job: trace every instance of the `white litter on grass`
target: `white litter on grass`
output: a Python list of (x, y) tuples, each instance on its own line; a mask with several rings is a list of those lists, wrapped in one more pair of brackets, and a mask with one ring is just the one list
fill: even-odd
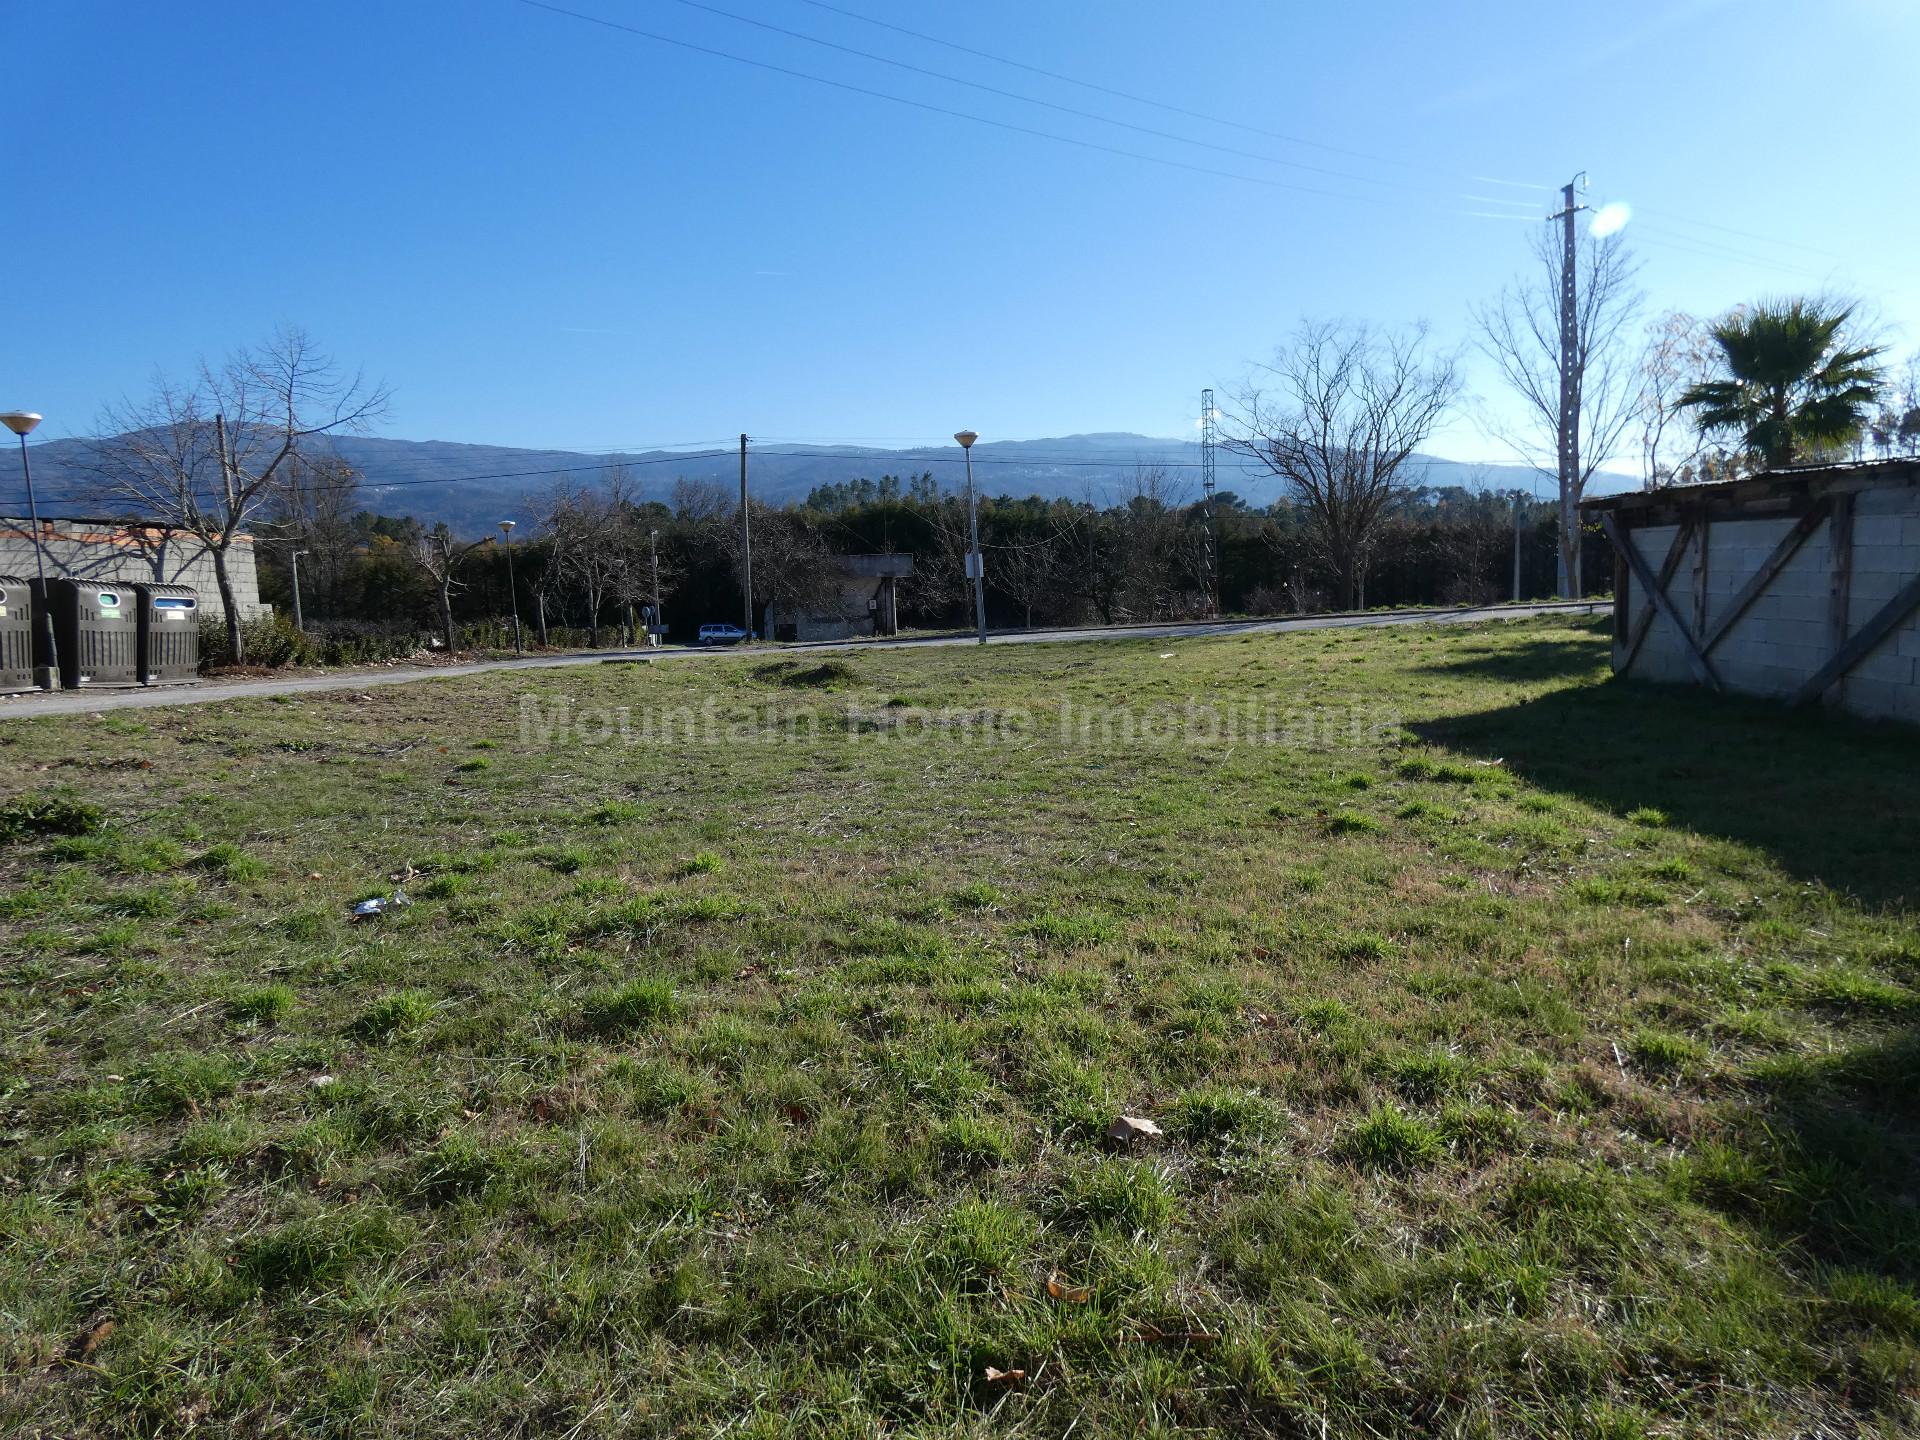
[(349, 920), (355, 922), (382, 917), (389, 909), (408, 905), (412, 902), (403, 889), (396, 889), (390, 896), (365, 899), (352, 905)]
[(1159, 1137), (1165, 1132), (1154, 1121), (1145, 1118), (1122, 1115), (1115, 1120), (1107, 1132), (1108, 1138), (1117, 1141), (1127, 1141), (1139, 1138)]

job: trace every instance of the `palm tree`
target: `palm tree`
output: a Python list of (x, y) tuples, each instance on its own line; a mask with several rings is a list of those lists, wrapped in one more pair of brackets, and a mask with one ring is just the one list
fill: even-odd
[(1726, 376), (1690, 386), (1679, 403), (1696, 409), (1700, 430), (1738, 430), (1750, 450), (1759, 452), (1769, 467), (1787, 464), (1806, 449), (1846, 442), (1858, 435), (1881, 389), (1882, 371), (1873, 363), (1883, 348), (1848, 346), (1842, 333), (1854, 308), (1816, 300), (1795, 299), (1739, 309), (1710, 327)]

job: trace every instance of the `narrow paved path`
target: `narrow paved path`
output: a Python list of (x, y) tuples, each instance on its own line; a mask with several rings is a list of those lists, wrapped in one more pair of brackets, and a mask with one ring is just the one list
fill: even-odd
[[(93, 713), (106, 710), (214, 703), (279, 695), (369, 688), (502, 671), (547, 669), (621, 661), (659, 662), (747, 654), (791, 654), (873, 649), (944, 647), (975, 644), (973, 634), (875, 640), (867, 639), (797, 645), (576, 652), (561, 655), (411, 668), (346, 669), (280, 679), (225, 681), (178, 687), (114, 689), (106, 688), (0, 698), (0, 719)], [(1611, 602), (1572, 602), (1473, 609), (1418, 610), (1264, 620), (1200, 622), (989, 633), (989, 645), (1063, 643), (1108, 640), (1168, 640), (1355, 627), (1382, 627), (1419, 624), (1461, 624), (1545, 614), (1591, 614), (1610, 608)]]

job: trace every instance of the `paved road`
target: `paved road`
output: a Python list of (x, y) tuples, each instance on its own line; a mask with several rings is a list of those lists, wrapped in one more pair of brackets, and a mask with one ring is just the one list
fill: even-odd
[[(943, 647), (975, 644), (972, 634), (707, 650), (688, 648), (593, 652), (439, 666), (341, 670), (281, 679), (244, 680), (155, 689), (102, 689), (0, 698), (0, 719), (92, 713), (106, 710), (214, 703), (287, 694), (352, 690), (501, 671), (549, 669), (626, 660), (654, 662), (760, 653), (781, 655), (883, 648)], [(1103, 640), (1170, 640), (1355, 627), (1383, 627), (1414, 624), (1461, 624), (1542, 614), (1592, 614), (1609, 607), (1610, 602), (1580, 602), (1470, 609), (1419, 610), (1267, 620), (1182, 623), (989, 633), (989, 645), (1061, 643)]]

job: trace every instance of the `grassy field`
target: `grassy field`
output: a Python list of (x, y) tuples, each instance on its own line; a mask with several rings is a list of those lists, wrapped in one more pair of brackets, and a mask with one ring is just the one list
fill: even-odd
[[(1602, 622), (1530, 622), (1168, 641), (588, 667), (273, 701), (0, 725), (0, 1430), (7, 1434), (614, 1435), (677, 1434), (1894, 1435), (1920, 1426), (1920, 929), (1920, 736), (1607, 680)], [(350, 906), (400, 887), (411, 902), (354, 925)], [(1153, 1120), (1163, 1134), (1108, 1139), (1119, 1116)]]

